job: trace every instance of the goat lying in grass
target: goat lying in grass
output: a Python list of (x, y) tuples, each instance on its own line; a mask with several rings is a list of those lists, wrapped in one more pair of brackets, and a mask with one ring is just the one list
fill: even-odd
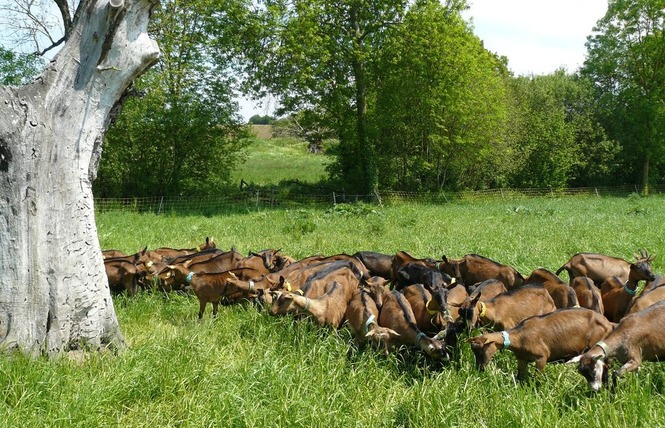
[(575, 292), (580, 307), (591, 309), (601, 314), (604, 314), (604, 308), (600, 291), (595, 285), (591, 279), (585, 276), (577, 276), (571, 282), (571, 286)]

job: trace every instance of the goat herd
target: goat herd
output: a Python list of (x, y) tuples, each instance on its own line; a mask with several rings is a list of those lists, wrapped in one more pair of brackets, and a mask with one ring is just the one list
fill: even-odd
[[(541, 373), (547, 361), (570, 359), (595, 391), (608, 381), (609, 362), (616, 359), (621, 365), (613, 374), (613, 380), (627, 371), (637, 370), (642, 361), (656, 361), (665, 355), (665, 281), (651, 272), (652, 257), (642, 251), (633, 262), (596, 253), (577, 253), (555, 273), (539, 268), (525, 278), (514, 268), (475, 254), (469, 254), (459, 259), (418, 259), (403, 251), (393, 255), (362, 251), (353, 255), (315, 256), (295, 260), (274, 249), (253, 252), (245, 257), (234, 250), (220, 251), (209, 237), (203, 245), (189, 249), (160, 248), (150, 251), (146, 249), (129, 256), (114, 250), (103, 251), (110, 290), (134, 295), (139, 287), (169, 291), (192, 291), (198, 298), (200, 319), (209, 301), (216, 316), (219, 305), (248, 300), (269, 308), (270, 315), (307, 315), (318, 325), (339, 328), (346, 322), (358, 345), (370, 344), (388, 353), (393, 345), (414, 345), (432, 358), (449, 359), (458, 351), (458, 337), (472, 327), (485, 326), (489, 332), (467, 339), (475, 356), (477, 369), (483, 370), (498, 350), (512, 350), (518, 361), (518, 379), (527, 376), (527, 363), (534, 362)], [(567, 284), (557, 276), (565, 269), (571, 282)], [(646, 281), (640, 292), (639, 281)]]

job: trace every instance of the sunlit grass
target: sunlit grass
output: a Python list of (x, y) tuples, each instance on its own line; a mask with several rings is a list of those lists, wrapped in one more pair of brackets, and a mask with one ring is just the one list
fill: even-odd
[[(52, 361), (11, 356), (0, 359), (0, 426), (14, 427), (179, 426), (275, 426), (330, 427), (457, 426), (589, 427), (662, 426), (665, 415), (665, 371), (660, 364), (645, 363), (639, 373), (624, 376), (615, 394), (605, 390), (593, 395), (572, 366), (548, 365), (543, 376), (536, 376), (522, 384), (515, 381), (516, 361), (510, 352), (499, 353), (484, 373), (476, 372), (470, 350), (463, 345), (460, 361), (446, 366), (432, 361), (412, 349), (400, 349), (386, 358), (371, 349), (357, 350), (347, 329), (335, 331), (289, 317), (274, 318), (252, 306), (223, 306), (217, 319), (212, 321), (209, 309), (202, 322), (197, 321), (198, 304), (192, 296), (142, 294), (134, 298), (117, 297), (114, 304), (129, 348), (119, 354), (89, 354), (83, 362), (63, 359)], [(101, 246), (133, 252), (144, 246), (192, 247), (211, 235), (222, 249), (234, 246), (242, 252), (277, 246), (293, 257), (370, 250), (391, 253), (404, 249), (419, 257), (461, 256), (472, 251), (512, 265), (525, 275), (538, 266), (555, 270), (577, 251), (597, 251), (629, 259), (640, 247), (658, 255), (654, 263), (655, 272), (663, 272), (665, 198), (628, 198), (567, 197), (563, 198), (516, 199), (439, 205), (410, 204), (352, 209), (314, 209), (259, 211), (211, 217), (112, 213), (97, 216)]]

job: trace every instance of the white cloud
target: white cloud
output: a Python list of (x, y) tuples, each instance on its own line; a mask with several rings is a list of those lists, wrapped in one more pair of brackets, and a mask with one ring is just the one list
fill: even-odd
[(603, 17), (607, 9), (607, 0), (539, 0), (470, 0), (470, 9), (464, 13), (466, 17), (472, 19), (475, 34), (483, 40), (487, 49), (509, 58), (509, 68), (517, 74), (543, 74), (550, 73), (562, 66), (572, 72), (582, 65), (586, 51), (585, 43), (597, 21)]

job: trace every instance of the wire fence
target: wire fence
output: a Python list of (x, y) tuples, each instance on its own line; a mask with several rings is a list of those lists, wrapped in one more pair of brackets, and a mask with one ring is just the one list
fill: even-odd
[[(144, 197), (126, 198), (95, 198), (95, 208), (97, 212), (119, 211), (162, 214), (167, 213), (185, 213), (211, 215), (219, 213), (274, 208), (292, 208), (318, 206), (334, 206), (338, 204), (362, 202), (386, 205), (404, 203), (420, 203), (441, 204), (458, 201), (477, 201), (497, 199), (514, 199), (538, 197), (559, 197), (580, 195), (601, 197), (608, 196), (621, 197), (641, 192), (640, 186), (621, 186), (619, 187), (591, 187), (558, 189), (554, 188), (492, 189), (485, 190), (435, 193), (390, 191), (377, 194), (364, 195), (333, 192), (326, 194), (281, 194), (275, 190), (256, 190), (217, 196)], [(665, 186), (657, 186), (649, 189), (650, 194), (665, 194)]]

